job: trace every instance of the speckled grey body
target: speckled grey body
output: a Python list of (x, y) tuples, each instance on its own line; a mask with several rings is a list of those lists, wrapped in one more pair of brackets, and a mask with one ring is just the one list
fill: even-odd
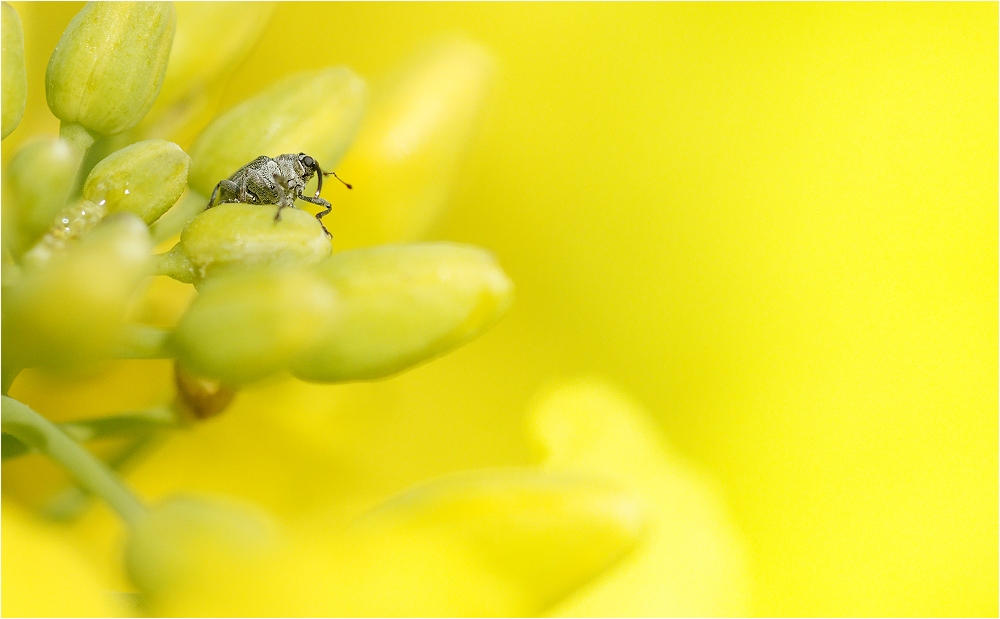
[[(295, 199), (299, 199), (326, 208), (315, 216), (328, 237), (330, 236), (321, 219), (332, 210), (331, 204), (320, 198), (323, 177), (333, 172), (324, 173), (315, 159), (303, 153), (295, 154), (284, 154), (274, 158), (261, 156), (239, 169), (228, 179), (219, 182), (214, 189), (206, 209), (222, 203), (236, 203), (278, 205), (275, 221), (280, 221), (281, 209), (294, 206)], [(317, 191), (313, 197), (303, 195), (306, 184), (318, 172)], [(344, 183), (350, 190), (351, 185)]]

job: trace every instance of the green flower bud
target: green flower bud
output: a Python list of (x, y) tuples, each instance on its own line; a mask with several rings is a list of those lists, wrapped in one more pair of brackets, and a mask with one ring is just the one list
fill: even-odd
[(378, 378), (390, 375), (446, 351), (474, 338), (497, 322), (512, 302), (513, 286), (491, 253), (475, 247), (446, 243), (428, 243), (411, 245), (385, 246), (336, 254), (314, 268), (338, 292), (338, 312), (324, 319), (328, 329), (317, 334), (310, 349), (296, 358), (291, 369), (296, 376), (305, 380), (324, 382)]
[(2, 47), (2, 104), (2, 138), (6, 138), (17, 126), (24, 112), (27, 94), (27, 83), (25, 66), (23, 33), (20, 19), (16, 11), (8, 3), (2, 2), (2, 30), (0, 40), (0, 47)]
[(55, 138), (47, 138), (29, 143), (16, 153), (5, 171), (7, 196), (4, 202), (5, 227), (4, 236), (14, 255), (19, 255), (33, 245), (50, 229), (56, 216), (64, 207), (72, 189), (82, 155), (69, 141)]
[(338, 246), (351, 247), (415, 240), (422, 236), (441, 211), (459, 170), (459, 164), (472, 136), (494, 69), (494, 60), (481, 46), (467, 41), (456, 41), (437, 45), (418, 57), (393, 80), (373, 88), (371, 111), (366, 116), (356, 139), (338, 167), (338, 173), (351, 181), (357, 189), (338, 198), (338, 216), (342, 224), (342, 232), (338, 234)]
[(365, 83), (347, 68), (330, 68), (300, 73), (281, 81), (219, 117), (200, 136), (191, 149), (192, 165), (190, 183), (193, 189), (207, 196), (217, 184), (260, 155), (276, 156), (280, 154), (304, 152), (312, 156), (327, 170), (332, 170), (352, 140), (362, 117), (366, 95)]
[(117, 151), (98, 163), (90, 173), (83, 187), (83, 195), (85, 199), (104, 206), (108, 213), (129, 212), (139, 216), (148, 224), (153, 223), (177, 201), (185, 190), (190, 159), (177, 145), (167, 141), (154, 139), (137, 143)]
[(55, 116), (65, 123), (78, 123), (90, 131), (102, 134), (114, 134), (131, 128), (137, 124), (151, 107), (161, 87), (165, 74), (177, 17), (171, 4), (164, 2), (90, 2), (76, 15), (63, 34), (50, 59), (46, 74), (46, 94), (49, 107)]
[(130, 532), (125, 553), (127, 574), (143, 595), (145, 601), (155, 612), (173, 598), (202, 593), (222, 574), (232, 575), (232, 570), (251, 569), (258, 560), (268, 557), (278, 546), (278, 529), (267, 515), (252, 507), (192, 497), (183, 496), (171, 498), (151, 508), (148, 513)]
[(172, 346), (185, 366), (202, 375), (234, 383), (248, 382), (287, 369), (302, 379), (321, 382), (369, 379), (390, 375), (468, 341), (496, 323), (512, 301), (512, 284), (488, 252), (473, 247), (441, 243), (406, 246), (390, 246), (337, 254), (312, 267), (240, 273), (208, 280), (172, 335)]
[(90, 360), (108, 357), (119, 343), (127, 309), (148, 274), (150, 243), (148, 230), (141, 220), (131, 215), (120, 214), (105, 219), (87, 236), (38, 266), (27, 265), (13, 284), (4, 288), (2, 306), (4, 330), (3, 346), (4, 358), (22, 367), (37, 365), (55, 366), (76, 365)]
[(322, 279), (310, 271), (297, 269), (245, 273), (209, 280), (172, 334), (172, 347), (185, 367), (203, 376), (218, 378), (231, 383), (243, 383), (262, 378), (286, 369), (294, 357), (311, 344), (317, 332), (325, 330), (324, 321), (336, 311), (336, 294)]
[(197, 283), (210, 276), (253, 267), (313, 264), (332, 254), (332, 246), (315, 218), (304, 211), (293, 208), (282, 209), (280, 221), (275, 221), (276, 207), (231, 203), (216, 206), (203, 212), (192, 220), (182, 233), (179, 241), (171, 251), (159, 257), (158, 273), (170, 276), (181, 281)]

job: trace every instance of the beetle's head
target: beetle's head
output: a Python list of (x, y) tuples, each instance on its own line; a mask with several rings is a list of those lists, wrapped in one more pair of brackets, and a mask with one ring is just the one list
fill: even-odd
[(318, 162), (312, 157), (301, 152), (298, 156), (298, 161), (303, 170), (303, 180), (308, 181), (316, 172), (320, 170)]

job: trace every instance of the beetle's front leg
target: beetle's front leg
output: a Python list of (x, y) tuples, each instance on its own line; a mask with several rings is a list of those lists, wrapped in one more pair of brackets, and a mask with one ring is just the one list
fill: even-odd
[(281, 213), (282, 209), (294, 206), (294, 195), (290, 189), (285, 179), (280, 174), (276, 173), (273, 176), (275, 190), (277, 194), (277, 200), (278, 208), (274, 219), (275, 223), (281, 220)]
[(332, 211), (332, 205), (324, 199), (316, 197), (298, 196), (304, 201), (324, 207), (324, 210), (316, 214), (316, 217), (328, 238), (332, 238), (331, 234), (326, 228), (321, 219)]

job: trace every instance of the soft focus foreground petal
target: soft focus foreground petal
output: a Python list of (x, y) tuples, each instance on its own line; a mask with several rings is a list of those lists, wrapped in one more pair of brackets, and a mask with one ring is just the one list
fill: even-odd
[(129, 212), (141, 217), (147, 224), (153, 223), (178, 200), (186, 187), (190, 157), (175, 144), (164, 140), (154, 139), (130, 145), (115, 152), (97, 164), (90, 173), (83, 186), (83, 198), (98, 204), (104, 204), (108, 213)]
[(114, 134), (131, 128), (137, 124), (151, 107), (160, 89), (165, 75), (177, 18), (170, 2), (93, 2), (86, 5), (68, 26), (51, 56), (46, 73), (46, 97), (52, 113), (64, 123), (78, 123), (90, 131), (102, 134)]
[(129, 546), (130, 573), (153, 604), (154, 613), (171, 615), (324, 616), (505, 616), (534, 615), (613, 564), (634, 545), (643, 528), (637, 503), (614, 487), (573, 476), (515, 469), (472, 473), (436, 480), (407, 491), (369, 513), (347, 531), (287, 530), (279, 546), (259, 522), (234, 512), (159, 511), (164, 518), (138, 529)]
[(51, 525), (42, 524), (29, 514), (9, 501), (2, 502), (2, 616), (7, 617), (91, 617), (130, 616), (133, 612), (96, 576), (93, 566), (86, 563), (72, 546), (65, 532)]
[(221, 583), (234, 583), (240, 586), (258, 585), (244, 592), (244, 597), (252, 599), (267, 592), (266, 577), (280, 544), (280, 531), (268, 515), (248, 505), (190, 496), (171, 497), (150, 509), (148, 516), (130, 532), (125, 551), (126, 568), (130, 578), (139, 589), (144, 609), (158, 616), (226, 616), (242, 614), (217, 589)]
[[(367, 614), (404, 615), (534, 615), (606, 569), (634, 546), (643, 528), (639, 503), (616, 487), (577, 476), (515, 469), (460, 474), (425, 483), (391, 500), (364, 517), (352, 531), (359, 548), (368, 548), (352, 571), (357, 575), (349, 589), (359, 591), (357, 611)], [(485, 593), (465, 589), (460, 579), (470, 572), (497, 580)]]
[(459, 168), (461, 157), (471, 136), (494, 69), (494, 60), (480, 45), (466, 41), (453, 41), (440, 44), (422, 54), (386, 83), (373, 87), (372, 105), (353, 144), (338, 169), (343, 177), (350, 180), (355, 190), (337, 198), (338, 219), (343, 223), (337, 238), (338, 246), (353, 247), (419, 239), (441, 211)]
[(161, 260), (160, 272), (182, 281), (197, 284), (206, 277), (257, 267), (274, 266), (311, 265), (331, 255), (332, 247), (322, 228), (315, 218), (304, 211), (290, 208), (283, 209), (280, 221), (275, 221), (276, 207), (232, 203), (219, 205), (205, 211), (194, 218), (181, 234), (179, 243)]
[(553, 616), (729, 616), (746, 614), (748, 589), (743, 548), (714, 483), (668, 449), (644, 411), (616, 391), (597, 381), (579, 381), (556, 388), (535, 403), (528, 418), (529, 431), (545, 455), (544, 469), (581, 471), (609, 479), (637, 493), (648, 508), (649, 534), (643, 545), (612, 572), (552, 609)]
[(2, 106), (2, 138), (6, 138), (17, 126), (24, 112), (27, 96), (27, 81), (24, 57), (24, 46), (23, 33), (20, 18), (15, 10), (5, 1), (2, 5), (2, 32), (0, 38), (0, 62), (2, 62)]
[(66, 204), (83, 154), (67, 141), (59, 138), (43, 138), (27, 144), (15, 154), (4, 173), (3, 226), (4, 242), (17, 257), (40, 240), (52, 225), (54, 218)]
[(329, 68), (299, 73), (283, 80), (218, 117), (198, 138), (190, 150), (193, 162), (190, 181), (192, 188), (207, 197), (219, 181), (228, 178), (237, 170), (261, 155), (276, 156), (280, 154), (304, 152), (315, 158), (327, 169), (331, 169), (339, 160), (356, 133), (365, 106), (366, 90), (365, 82), (347, 68)]
[(284, 269), (242, 273), (210, 280), (181, 320), (172, 336), (172, 344), (181, 362), (197, 374), (236, 383), (250, 382), (287, 369), (290, 363), (324, 333), (331, 316), (337, 313), (337, 296), (334, 290), (317, 275), (307, 270)]
[(118, 214), (103, 221), (87, 236), (42, 264), (26, 266), (17, 278), (3, 289), (3, 311), (4, 327), (3, 354), (5, 362), (12, 361), (21, 367), (36, 365), (55, 366), (75, 365), (86, 361), (107, 357), (117, 345), (128, 307), (149, 273), (151, 245), (147, 228), (139, 218), (128, 214)]
[(450, 243), (428, 243), (371, 248), (340, 253), (315, 266), (316, 270), (337, 291), (340, 310), (332, 317), (325, 336), (319, 336), (309, 351), (294, 362), (292, 372), (301, 379), (322, 382), (379, 378), (392, 374), (469, 341), (495, 324), (506, 311), (513, 299), (513, 285), (490, 252), (475, 247)]
[[(174, 5), (177, 16), (177, 24), (166, 74), (159, 95), (149, 112), (137, 128), (140, 133), (149, 136), (170, 136), (173, 141), (188, 145), (195, 136), (191, 133), (200, 129), (210, 120), (219, 96), (229, 76), (258, 40), (275, 7), (273, 2), (179, 2)], [(224, 29), (225, 35), (219, 37), (220, 29)]]

